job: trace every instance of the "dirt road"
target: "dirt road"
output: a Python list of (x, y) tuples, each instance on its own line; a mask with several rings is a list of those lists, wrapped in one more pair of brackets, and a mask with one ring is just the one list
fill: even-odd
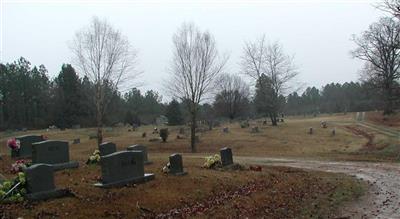
[(342, 216), (350, 218), (400, 218), (400, 164), (379, 163), (357, 162), (337, 162), (295, 159), (262, 158), (258, 157), (234, 157), (235, 162), (241, 163), (263, 165), (285, 166), (298, 168), (331, 172), (343, 173), (357, 177), (366, 181), (371, 185), (369, 190), (365, 196), (358, 202), (346, 207), (343, 211)]

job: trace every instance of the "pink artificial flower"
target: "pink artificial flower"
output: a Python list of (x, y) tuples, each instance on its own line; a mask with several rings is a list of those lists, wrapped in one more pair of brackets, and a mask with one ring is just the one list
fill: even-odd
[(11, 149), (14, 150), (18, 150), (20, 147), (20, 141), (15, 139), (16, 138), (11, 138), (13, 139), (9, 139), (7, 142), (7, 146)]
[(24, 160), (18, 160), (13, 164), (11, 166), (11, 173), (13, 173), (14, 174), (19, 172), (22, 171), (22, 168), (26, 167), (26, 161)]
[(44, 140), (48, 140), (48, 137), (44, 135), (42, 135), (42, 139)]

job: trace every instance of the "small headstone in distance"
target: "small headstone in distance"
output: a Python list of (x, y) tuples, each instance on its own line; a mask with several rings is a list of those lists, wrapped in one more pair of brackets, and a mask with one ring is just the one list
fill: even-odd
[(152, 162), (148, 160), (148, 158), (147, 147), (143, 145), (137, 144), (136, 145), (132, 145), (127, 147), (127, 150), (130, 151), (141, 151), (143, 154), (143, 163), (147, 165), (147, 164), (151, 164)]
[(142, 138), (145, 138), (146, 136), (146, 132), (143, 132), (142, 134)]
[(310, 127), (308, 133), (308, 134), (312, 135), (313, 133), (313, 127)]
[(183, 170), (183, 164), (182, 155), (180, 154), (173, 154), (169, 156), (170, 169), (169, 172), (170, 174), (178, 176), (185, 175), (188, 173)]
[(60, 141), (48, 140), (46, 141), (38, 142), (32, 144), (32, 163), (35, 164), (41, 163), (48, 164), (52, 166), (54, 170), (59, 170), (73, 168), (79, 168), (79, 163), (75, 161), (70, 161), (69, 156), (69, 146), (67, 141)]
[(105, 142), (99, 145), (100, 156), (105, 156), (116, 152), (117, 151), (116, 149), (116, 145), (114, 143), (110, 142)]
[(336, 128), (333, 128), (331, 132), (331, 135), (334, 136), (336, 135)]
[(24, 171), (26, 178), (26, 183), (27, 191), (26, 198), (29, 200), (43, 200), (62, 197), (68, 194), (68, 190), (64, 189), (56, 189), (54, 182), (54, 171), (52, 165), (42, 164), (35, 164), (31, 166), (24, 169)]
[(233, 164), (232, 150), (230, 148), (226, 147), (225, 147), (220, 150), (220, 154), (221, 158), (222, 166), (227, 166)]
[(281, 117), (280, 122), (284, 122), (284, 119), (282, 118)]
[(267, 120), (264, 120), (263, 123), (263, 125), (267, 125)]
[(229, 128), (228, 127), (224, 127), (223, 129), (223, 133), (229, 133)]
[(73, 144), (79, 144), (80, 142), (80, 138), (77, 138), (73, 140)]
[(140, 183), (155, 179), (154, 174), (150, 174), (144, 173), (143, 157), (143, 153), (139, 151), (122, 151), (111, 154), (102, 157), (101, 162), (101, 171), (102, 173), (101, 182), (95, 184), (95, 186), (106, 188), (112, 187), (123, 186), (129, 184)]

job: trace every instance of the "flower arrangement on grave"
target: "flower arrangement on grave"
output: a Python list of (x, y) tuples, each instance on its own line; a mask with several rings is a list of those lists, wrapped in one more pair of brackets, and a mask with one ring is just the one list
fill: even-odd
[(7, 140), (7, 147), (8, 147), (12, 150), (18, 151), (20, 148), (20, 141), (14, 138)]
[(17, 177), (13, 180), (7, 180), (0, 184), (0, 202), (21, 202), (24, 200), (24, 196), (27, 192), (25, 187), (26, 181), (25, 175), (23, 172), (19, 172)]
[(169, 162), (162, 168), (162, 172), (165, 173), (169, 173), (170, 169), (170, 163)]
[(42, 139), (44, 140), (48, 140), (48, 137), (45, 135), (41, 135)]
[(95, 150), (91, 156), (89, 158), (86, 163), (87, 164), (95, 164), (99, 163), (101, 158), (100, 153), (100, 151), (99, 150)]
[(27, 167), (28, 165), (27, 161), (22, 159), (21, 160), (17, 160), (16, 162), (11, 165), (11, 170), (10, 168), (11, 173), (15, 174), (21, 171), (22, 171), (22, 169)]
[(222, 163), (221, 158), (219, 154), (216, 154), (212, 156), (205, 157), (205, 162), (203, 166), (205, 168), (211, 169), (213, 168), (222, 167)]

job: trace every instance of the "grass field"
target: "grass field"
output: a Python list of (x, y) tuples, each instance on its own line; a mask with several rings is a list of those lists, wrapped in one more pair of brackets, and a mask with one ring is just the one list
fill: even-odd
[[(265, 216), (271, 218), (289, 218), (297, 216), (307, 218), (325, 218), (333, 215), (344, 202), (354, 200), (363, 193), (363, 185), (351, 177), (338, 174), (298, 170), (280, 167), (263, 167), (262, 173), (247, 170), (237, 171), (217, 171), (200, 168), (204, 162), (202, 158), (185, 157), (186, 153), (190, 152), (188, 135), (183, 139), (176, 139), (179, 127), (169, 127), (170, 133), (167, 143), (148, 141), (159, 136), (151, 133), (153, 126), (144, 126), (133, 132), (128, 132), (129, 127), (105, 128), (105, 141), (111, 141), (117, 144), (118, 150), (124, 150), (128, 145), (143, 144), (149, 147), (149, 157), (154, 163), (145, 167), (146, 172), (156, 173), (156, 180), (141, 185), (112, 189), (100, 189), (92, 186), (100, 175), (100, 166), (87, 166), (85, 162), (93, 151), (97, 148), (95, 139), (90, 140), (89, 135), (94, 134), (96, 129), (69, 129), (64, 131), (54, 130), (49, 131), (43, 130), (9, 133), (0, 133), (0, 154), (9, 154), (5, 144), (8, 138), (30, 133), (43, 134), (50, 138), (71, 141), (76, 138), (82, 139), (80, 144), (70, 144), (71, 160), (77, 160), (80, 164), (79, 169), (56, 172), (56, 186), (64, 188), (70, 188), (77, 196), (37, 203), (24, 203), (0, 206), (0, 215), (12, 218), (17, 216), (34, 217), (52, 217), (69, 218), (71, 214), (76, 218), (94, 217), (127, 218), (143, 216), (152, 217), (185, 206), (189, 209), (198, 207), (195, 203), (202, 203), (206, 206), (218, 197), (228, 197), (220, 205), (212, 204), (210, 208), (199, 210), (198, 217), (216, 217)], [(262, 125), (262, 121), (252, 121), (249, 128), (241, 128), (238, 122), (223, 125), (212, 130), (199, 133), (198, 157), (218, 153), (220, 148), (227, 146), (232, 148), (234, 155), (268, 157), (288, 157), (342, 160), (375, 160), (398, 161), (399, 142), (363, 128), (354, 123), (352, 114), (309, 118), (291, 117), (277, 127)], [(173, 177), (162, 174), (161, 169), (168, 161), (169, 153), (184, 153), (184, 166), (190, 174), (183, 177)], [(0, 171), (7, 177), (13, 177), (9, 170), (12, 160), (7, 156), (3, 156)], [(371, 148), (365, 146), (372, 141), (361, 134), (354, 134), (354, 128), (373, 136)], [(251, 192), (231, 197), (228, 194), (247, 189)], [(250, 133), (252, 125), (261, 128), (259, 133)], [(329, 126), (325, 129), (320, 127), (320, 121), (327, 121)], [(307, 134), (309, 127), (314, 127), (314, 135)], [(222, 133), (222, 127), (229, 127), (229, 133)], [(136, 205), (142, 206), (150, 211), (139, 210)], [(336, 127), (336, 135), (332, 136), (330, 131)], [(142, 138), (142, 132), (147, 132), (147, 138)]]

